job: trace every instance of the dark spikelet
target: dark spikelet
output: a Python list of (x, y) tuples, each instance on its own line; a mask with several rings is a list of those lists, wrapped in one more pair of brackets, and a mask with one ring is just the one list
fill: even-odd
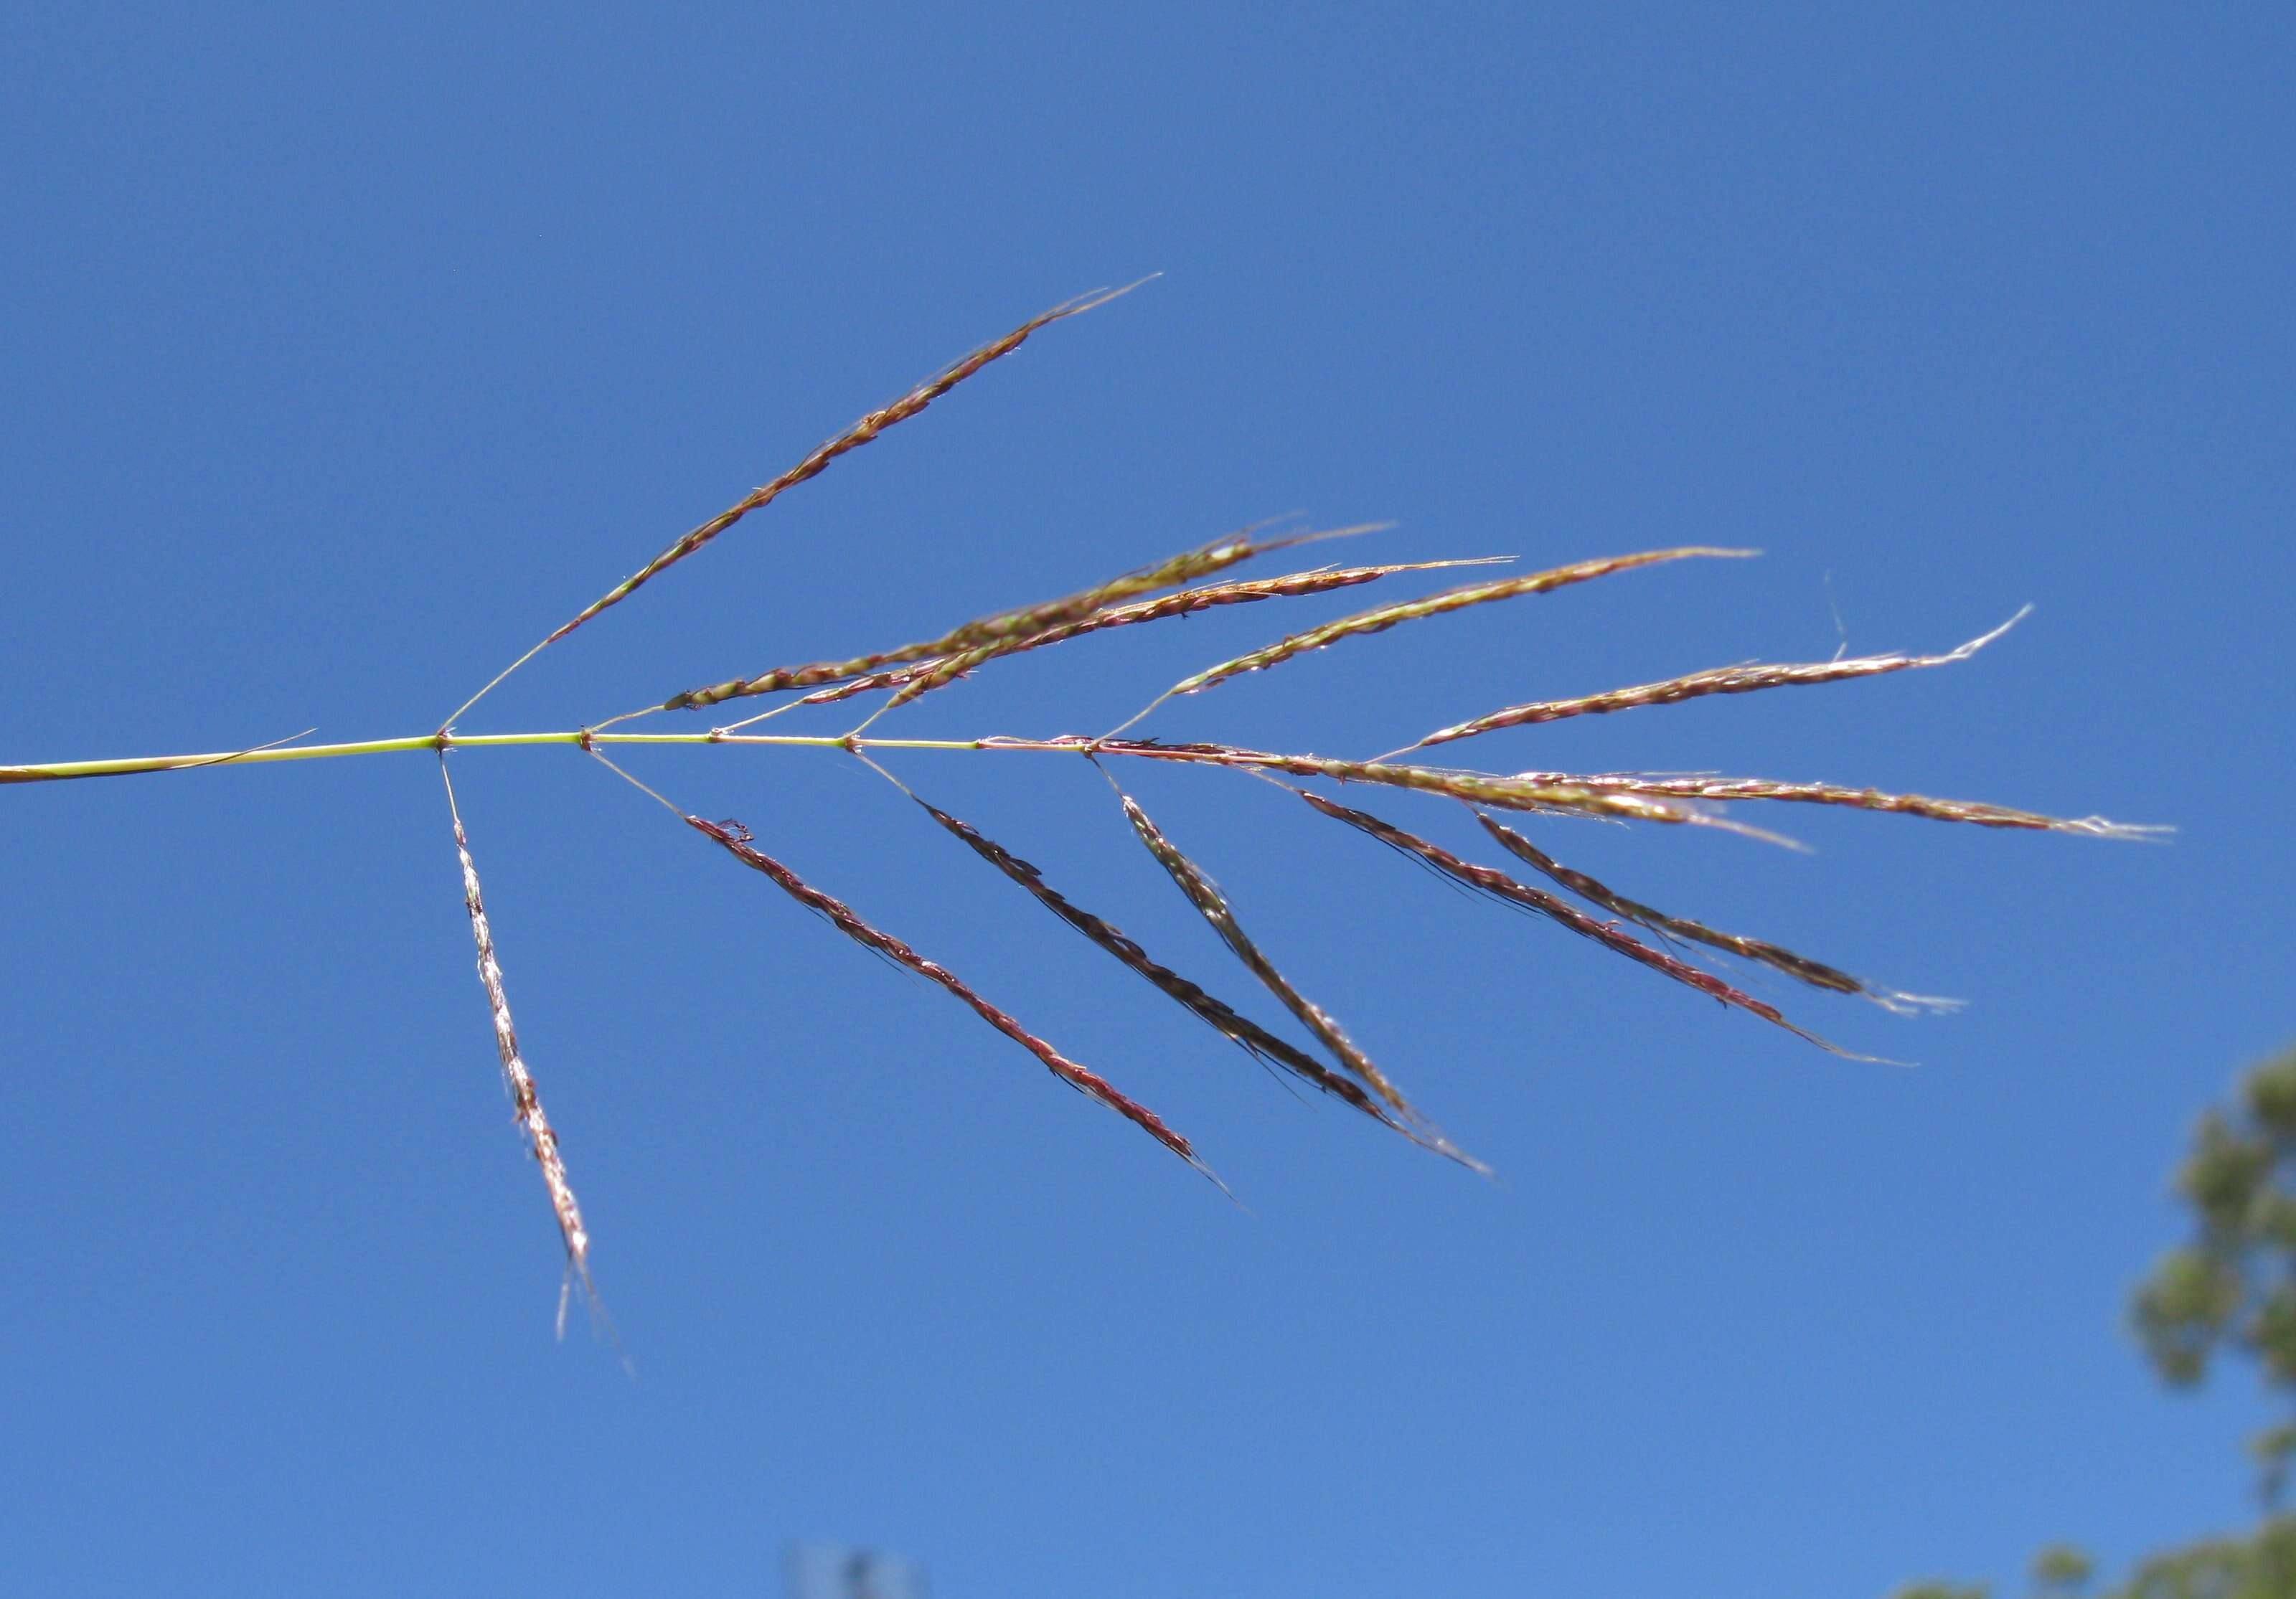
[(1416, 1113), (1403, 1095), (1326, 1012), (1308, 999), (1280, 972), (1242, 930), (1229, 903), (1214, 882), (1165, 836), (1132, 798), (1119, 787), (1117, 791), (1126, 815), (1144, 846), (1240, 961), (1324, 1044), (1335, 1058), (1396, 1111), (1415, 1118)]
[(821, 444), (791, 468), (681, 537), (635, 573), (555, 630), (544, 643), (554, 642), (628, 595), (654, 577), (693, 554), (754, 511), (762, 508), (784, 491), (817, 475), (838, 457), (873, 440), (886, 429), (918, 414), (944, 394), (991, 363), (1018, 348), (1030, 335), (1049, 324), (1095, 308), (1128, 291), (1097, 291), (1041, 313), (998, 339), (977, 348), (885, 406), (867, 414), (837, 436)]
[(2026, 613), (2021, 611), (2001, 627), (1947, 653), (1932, 655), (1889, 654), (1811, 663), (1743, 665), (1709, 669), (1660, 681), (1563, 700), (1538, 701), (1511, 707), (1433, 732), (1408, 748), (1420, 749), (1506, 728), (1647, 707), (1670, 705), (1704, 697), (1754, 693), (1777, 687), (1819, 685), (1962, 662), (2000, 636)]
[(1307, 543), (1373, 530), (1378, 524), (1365, 525), (1255, 541), (1250, 529), (1179, 554), (1077, 594), (968, 621), (939, 637), (840, 660), (803, 663), (680, 693), (660, 707), (668, 710), (711, 705), (729, 700), (836, 683), (902, 665), (958, 654), (1001, 641), (1026, 638), (1073, 621), (1123, 600), (1208, 576), (1259, 555)]
[(1620, 894), (1591, 876), (1556, 861), (1515, 831), (1478, 810), (1475, 817), (1503, 848), (1589, 903), (1659, 933), (1705, 945), (1770, 968), (1816, 988), (1864, 997), (1898, 1013), (1955, 1008), (1956, 1002), (1882, 988), (1840, 970), (1764, 940), (1721, 931), (1694, 921), (1666, 914)]
[(1741, 991), (1722, 980), (1652, 947), (1588, 915), (1556, 896), (1525, 885), (1500, 872), (1466, 860), (1368, 814), (1342, 806), (1319, 795), (1296, 789), (1292, 791), (1317, 811), (1351, 826), (1477, 891), (1547, 917), (1571, 931), (1724, 1004), (1743, 1010), (1836, 1054), (1857, 1060), (1874, 1059), (1852, 1054), (1787, 1021), (1775, 1008)]
[(912, 795), (934, 820), (1037, 899), (1062, 921), (1218, 1032), (1259, 1060), (1280, 1066), (1414, 1141), (1480, 1171), (1487, 1168), (1447, 1142), (1396, 1121), (1354, 1081), (1333, 1071), (1278, 1036), (1269, 1032), (1191, 980), (1151, 958), (1142, 947), (1104, 919), (1077, 906), (1045, 882), (1039, 870), (961, 820)]
[(712, 823), (686, 813), (684, 820), (864, 947), (937, 984), (971, 1008), (988, 1024), (1026, 1049), (1058, 1078), (1126, 1118), (1217, 1183), (1188, 1142), (1148, 1109), (1129, 1098), (1094, 1071), (1063, 1056), (1048, 1043), (1028, 1032), (1013, 1018), (985, 1000), (947, 969), (922, 956), (900, 939), (867, 923), (844, 903), (807, 883), (785, 865), (755, 848), (747, 829), (736, 822)]
[(1824, 783), (1693, 775), (1664, 776), (1626, 774), (1578, 775), (1527, 772), (1507, 780), (1529, 785), (1568, 784), (1595, 794), (1716, 801), (1770, 800), (1831, 805), (1997, 828), (2054, 832), (2125, 840), (2149, 837), (2164, 830), (2156, 827), (2119, 824), (2102, 817), (2064, 818), (1997, 805)]
[(1692, 557), (1731, 557), (1751, 555), (1751, 551), (1694, 546), (1643, 553), (1586, 562), (1526, 576), (1468, 586), (1343, 618), (1292, 636), (1185, 678), (1166, 692), (1165, 698), (1198, 693), (1242, 674), (1261, 670), (1347, 639), (1375, 634), (1405, 622), (1443, 614), (1489, 602), (1546, 592), (1631, 569)]

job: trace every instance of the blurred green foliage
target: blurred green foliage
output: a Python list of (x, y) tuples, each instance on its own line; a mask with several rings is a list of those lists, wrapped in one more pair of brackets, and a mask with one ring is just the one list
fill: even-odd
[[(2175, 1190), (2192, 1212), (2194, 1236), (2162, 1257), (2132, 1295), (2129, 1322), (2157, 1375), (2174, 1387), (2201, 1382), (2220, 1351), (2252, 1357), (2270, 1388), (2296, 1398), (2296, 1046), (2254, 1067), (2237, 1084), (2230, 1104), (2206, 1111), (2193, 1134), (2191, 1149), (2175, 1175)], [(2270, 1514), (2248, 1533), (2208, 1539), (2145, 1558), (2120, 1585), (2091, 1593), (2094, 1562), (2071, 1545), (2050, 1546), (2036, 1555), (2030, 1570), (2030, 1592), (2042, 1599), (2296, 1599), (2296, 1514)], [(2296, 1453), (2296, 1421), (2268, 1428), (2250, 1439), (2267, 1508), (2277, 1505)], [(1991, 1586), (1928, 1581), (1898, 1589), (1891, 1599), (1993, 1599)]]
[[(2175, 1184), (2196, 1222), (2194, 1240), (2163, 1256), (2133, 1298), (2130, 1320), (2156, 1372), (2169, 1384), (2190, 1385), (2202, 1380), (2214, 1356), (2226, 1348), (2254, 1357), (2267, 1382), (2280, 1389), (2296, 1389), (2296, 1048), (2257, 1066), (2237, 1086), (2232, 1107), (2211, 1110), (2202, 1118)], [(2296, 1430), (2283, 1424), (2259, 1435), (2251, 1445), (2264, 1467), (2267, 1489), (2276, 1494), (2296, 1438)]]

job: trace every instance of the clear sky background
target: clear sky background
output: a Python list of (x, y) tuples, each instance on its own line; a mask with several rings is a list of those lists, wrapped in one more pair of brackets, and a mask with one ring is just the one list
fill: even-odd
[[(638, 1375), (584, 1332), (552, 1341), (559, 1248), (500, 1090), (434, 763), (422, 755), (0, 791), (0, 1566), (25, 1594), (773, 1594), (792, 1539), (898, 1550), (948, 1595), (1871, 1595), (1925, 1571), (2009, 1578), (2056, 1538), (2120, 1559), (2250, 1515), (2241, 1439), (2267, 1412), (2243, 1372), (2195, 1398), (2157, 1391), (2120, 1324), (2128, 1287), (2181, 1227), (2162, 1181), (2202, 1103), (2291, 1034), (2291, 511), (2296, 511), (2296, 24), (2284, 7), (1517, 8), (571, 9), (20, 8), (2, 46), (0, 761), (413, 734), (668, 539), (947, 359), (1079, 290), (1162, 271), (1131, 299), (1056, 328), (533, 663), (463, 728), (570, 727), (734, 672), (894, 643), (1090, 582), (1273, 513), (1399, 523), (1348, 556), (1519, 555), (1542, 564), (1685, 541), (1760, 546), (1761, 562), (1685, 564), (1390, 633), (1159, 713), (1154, 732), (1363, 756), (1494, 706), (1742, 660), (1953, 646), (2032, 602), (2033, 617), (1966, 667), (1504, 734), (1485, 765), (1697, 769), (1865, 783), (2177, 826), (2158, 847), (1771, 808), (1808, 857), (1719, 836), (1549, 824), (1541, 837), (1630, 891), (1971, 1007), (1921, 1022), (1753, 979), (1808, 1024), (1919, 1070), (1848, 1063), (1439, 883), (1259, 783), (1161, 767), (1128, 779), (1293, 974), (1500, 1177), (1488, 1184), (1279, 1084), (1049, 918), (854, 762), (824, 752), (660, 751), (631, 764), (692, 810), (726, 816), (1193, 1134), (1242, 1209), (923, 984), (883, 968), (570, 750), (469, 751), (455, 767), (524, 1037), (596, 1235), (595, 1270)], [(1127, 833), (1104, 784), (1066, 759), (914, 754), (897, 769), (1219, 993), (1274, 1015)], [(1362, 601), (1360, 594), (1130, 631), (992, 670), (885, 725), (919, 737), (1101, 728), (1182, 674)], [(1465, 849), (1470, 821), (1406, 795), (1379, 808)]]

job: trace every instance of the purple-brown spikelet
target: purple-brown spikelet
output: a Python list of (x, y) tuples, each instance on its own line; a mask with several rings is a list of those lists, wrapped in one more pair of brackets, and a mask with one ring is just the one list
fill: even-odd
[(1815, 988), (1864, 997), (1898, 1013), (1955, 1008), (1955, 1002), (1882, 988), (1840, 970), (1764, 940), (1725, 932), (1692, 920), (1671, 915), (1623, 896), (1591, 876), (1558, 862), (1515, 831), (1477, 810), (1477, 820), (1504, 849), (1590, 903), (1660, 934), (1700, 943), (1770, 968)]
[(1594, 560), (1521, 577), (1463, 586), (1433, 595), (1380, 608), (1323, 624), (1201, 671), (1175, 685), (1162, 698), (1196, 693), (1237, 676), (1264, 669), (1349, 638), (1377, 634), (1405, 622), (1447, 613), (1486, 603), (1546, 592), (1636, 568), (1693, 557), (1734, 557), (1751, 555), (1751, 551), (1691, 546)]
[(987, 1001), (945, 967), (919, 955), (904, 941), (869, 924), (842, 902), (808, 883), (789, 868), (756, 848), (747, 829), (735, 822), (713, 823), (687, 813), (685, 821), (865, 948), (937, 984), (968, 1006), (991, 1026), (1024, 1047), (1059, 1078), (1127, 1119), (1217, 1183), (1218, 1179), (1196, 1155), (1190, 1143), (1151, 1111), (1127, 1096), (1094, 1071), (1065, 1057), (1050, 1044), (1026, 1030), (1012, 1017)]
[(1319, 795), (1294, 789), (1300, 798), (1319, 812), (1348, 824), (1480, 892), (1547, 917), (1569, 930), (1730, 1006), (1742, 1009), (1836, 1054), (1867, 1061), (1786, 1020), (1776, 1008), (1751, 996), (1714, 975), (1646, 945), (1606, 922), (1599, 922), (1558, 897), (1521, 883), (1502, 872), (1468, 861), (1369, 814), (1341, 806)]
[(581, 1282), (586, 1295), (593, 1294), (587, 1263), (589, 1238), (559, 1149), (558, 1138), (545, 1114), (530, 1072), (522, 1059), (505, 996), (504, 980), (465, 830), (454, 804), (451, 779), (447, 786), (465, 903), (477, 951), (479, 974), (488, 1002), (504, 1081), (514, 1107), (516, 1119), (538, 1164), (565, 1250), (570, 1275)]
[(1278, 1036), (1273, 1034), (1186, 978), (1153, 960), (1140, 945), (1104, 919), (1073, 904), (1043, 880), (1040, 870), (962, 821), (914, 795), (910, 796), (941, 825), (1044, 905), (1054, 914), (1221, 1034), (1259, 1060), (1272, 1062), (1417, 1143), (1479, 1170), (1488, 1169), (1442, 1138), (1394, 1120), (1357, 1083), (1333, 1071)]
[(1125, 813), (1147, 850), (1248, 970), (1350, 1071), (1395, 1111), (1415, 1119), (1417, 1114), (1401, 1093), (1327, 1013), (1306, 997), (1281, 973), (1243, 931), (1229, 902), (1210, 878), (1168, 840), (1131, 797), (1119, 788), (1116, 789)]
[(1562, 700), (1538, 701), (1513, 706), (1431, 733), (1407, 748), (1416, 750), (1505, 728), (1647, 707), (1670, 705), (1708, 696), (1741, 694), (1784, 686), (1814, 685), (1965, 661), (2026, 613), (2021, 611), (2010, 622), (1945, 654), (1917, 656), (1896, 653), (1813, 663), (1741, 665), (1704, 670), (1665, 680)]
[(838, 457), (873, 440), (886, 429), (920, 414), (933, 401), (992, 362), (1018, 348), (1034, 332), (1053, 323), (1087, 311), (1128, 291), (1123, 289), (1093, 293), (1046, 311), (988, 344), (981, 346), (885, 406), (868, 413), (840, 434), (818, 446), (794, 466), (678, 538), (648, 563), (552, 633), (545, 643), (554, 642), (628, 595), (661, 571), (690, 556), (750, 513), (765, 506), (784, 491), (818, 474)]

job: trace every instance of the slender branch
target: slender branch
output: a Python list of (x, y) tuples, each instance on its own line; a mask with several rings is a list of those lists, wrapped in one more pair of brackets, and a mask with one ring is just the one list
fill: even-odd
[(784, 491), (813, 478), (841, 455), (874, 439), (885, 430), (915, 415), (968, 377), (1021, 346), (1034, 332), (1049, 324), (1097, 308), (1148, 281), (1145, 277), (1121, 288), (1095, 291), (1041, 313), (1000, 338), (971, 352), (885, 406), (868, 413), (840, 433), (816, 447), (798, 463), (676, 540), (645, 564), (521, 655), (458, 707), (441, 725), (442, 733), (541, 651), (623, 599), (665, 570), (695, 553), (751, 512), (760, 509)]
[(1084, 753), (1089, 746), (1080, 741), (849, 739), (841, 736), (736, 735), (715, 733), (667, 734), (612, 734), (576, 729), (481, 735), (429, 734), (415, 736), (339, 743), (270, 748), (262, 750), (0, 766), (0, 784), (139, 775), (243, 765), (472, 748), (554, 745), (583, 747), (611, 744), (741, 744), (847, 750), (863, 748), (922, 750), (1037, 750), (1048, 752)]

